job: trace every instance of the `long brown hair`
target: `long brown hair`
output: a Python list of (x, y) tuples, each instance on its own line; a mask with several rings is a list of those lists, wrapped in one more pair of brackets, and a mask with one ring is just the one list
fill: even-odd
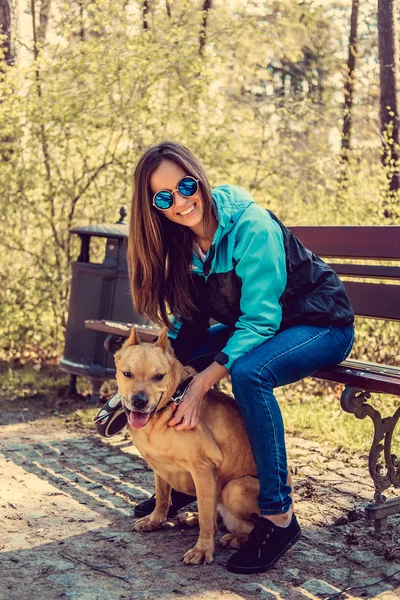
[(150, 186), (150, 174), (166, 159), (173, 161), (184, 169), (186, 173), (198, 179), (204, 206), (204, 224), (206, 232), (211, 219), (212, 203), (211, 189), (204, 170), (200, 162), (189, 149), (179, 143), (166, 141), (151, 147), (140, 158), (134, 173), (134, 182), (128, 243), (128, 263), (132, 294), (135, 309), (137, 313), (146, 316), (156, 323), (165, 325), (171, 329), (168, 315), (179, 316), (190, 320), (196, 309), (193, 299), (193, 289), (190, 268), (193, 251), (194, 235), (190, 228), (171, 222), (163, 213), (152, 206), (152, 192)]

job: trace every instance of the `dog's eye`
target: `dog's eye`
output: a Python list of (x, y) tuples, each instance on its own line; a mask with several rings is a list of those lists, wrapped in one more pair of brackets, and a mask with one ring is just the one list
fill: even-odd
[(160, 373), (156, 374), (153, 378), (155, 381), (159, 381), (163, 380), (163, 379), (165, 376), (165, 374)]
[(132, 376), (132, 374), (128, 371), (124, 371), (123, 374), (126, 378), (131, 378)]

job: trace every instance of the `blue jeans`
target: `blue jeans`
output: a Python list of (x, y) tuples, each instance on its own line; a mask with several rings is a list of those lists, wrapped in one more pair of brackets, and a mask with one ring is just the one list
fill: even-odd
[[(288, 474), (283, 421), (280, 409), (273, 392), (274, 388), (298, 381), (324, 368), (338, 364), (349, 355), (354, 341), (354, 327), (323, 327), (302, 325), (292, 327), (280, 332), (260, 346), (252, 350), (234, 362), (231, 369), (232, 390), (244, 420), (257, 467), (260, 484), (260, 491), (258, 499), (261, 514), (266, 515), (280, 514), (288, 511), (291, 504), (290, 487), (287, 483)], [(200, 345), (191, 356), (180, 358), (185, 365), (191, 364), (197, 371), (203, 370), (212, 363), (215, 355), (222, 350), (233, 331), (229, 327), (220, 324), (210, 327)]]

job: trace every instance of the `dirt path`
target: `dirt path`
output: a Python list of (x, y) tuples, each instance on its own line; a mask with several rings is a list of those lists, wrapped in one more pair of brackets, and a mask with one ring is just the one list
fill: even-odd
[[(204, 567), (186, 567), (179, 561), (183, 554), (196, 540), (197, 531), (180, 527), (176, 522), (167, 523), (161, 531), (146, 535), (132, 532), (134, 504), (153, 494), (153, 476), (123, 433), (105, 443), (90, 431), (74, 428), (45, 412), (29, 413), (7, 412), (7, 404), (3, 402), (0, 432), (0, 511), (2, 530), (0, 541), (0, 600), (37, 600), (65, 598), (72, 600), (163, 599), (178, 598), (226, 600), (268, 598), (298, 600), (330, 597), (348, 586), (365, 585), (382, 579), (399, 570), (400, 518), (391, 517), (389, 533), (382, 539), (376, 538), (371, 527), (363, 520), (362, 505), (372, 497), (373, 489), (368, 477), (365, 458), (351, 458), (343, 454), (334, 457), (329, 447), (289, 436), (287, 440), (290, 463), (294, 474), (296, 511), (303, 530), (302, 540), (267, 574), (239, 576), (228, 573), (223, 566), (230, 552), (219, 548), (214, 564)], [(371, 587), (355, 590), (340, 598), (400, 598), (400, 573), (395, 577)]]

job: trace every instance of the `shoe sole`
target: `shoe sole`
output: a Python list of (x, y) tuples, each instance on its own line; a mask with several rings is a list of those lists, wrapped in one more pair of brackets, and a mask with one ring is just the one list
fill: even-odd
[(301, 537), (301, 530), (295, 537), (281, 552), (275, 559), (275, 560), (267, 565), (260, 567), (242, 567), (234, 565), (230, 565), (227, 563), (226, 567), (229, 572), (240, 574), (248, 574), (264, 572), (269, 570), (273, 568), (276, 563)]

